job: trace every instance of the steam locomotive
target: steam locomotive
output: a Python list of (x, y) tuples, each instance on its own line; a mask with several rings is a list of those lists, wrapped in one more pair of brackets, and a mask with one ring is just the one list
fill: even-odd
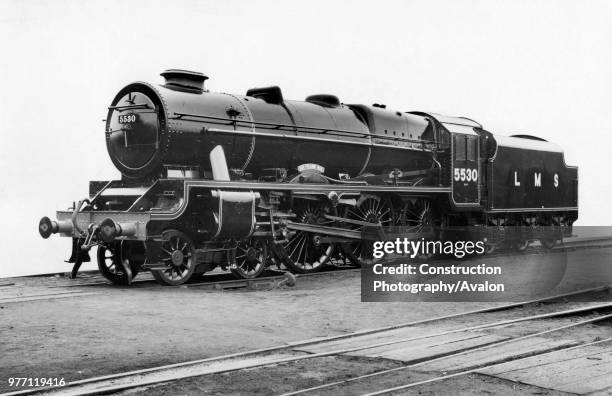
[(89, 197), (56, 214), (56, 220), (41, 218), (38, 230), (44, 239), (55, 233), (72, 238), (71, 262), (77, 267), (90, 259), (89, 250), (96, 245), (99, 271), (114, 284), (129, 284), (139, 271), (149, 270), (161, 284), (177, 285), (219, 266), (243, 278), (257, 277), (266, 267), (277, 263), (298, 274), (317, 271), (327, 264), (344, 263), (359, 265), (368, 257), (367, 242), (400, 234), (411, 238), (435, 238), (451, 227), (467, 227), (481, 231), (489, 252), (502, 245), (524, 250), (531, 241), (538, 239), (548, 249), (570, 232), (577, 215), (577, 168), (565, 165), (563, 151), (557, 145), (531, 135), (497, 136), (472, 119), (422, 112), (404, 112), (387, 109), (385, 105), (342, 104), (336, 96), (324, 94), (308, 96), (305, 101), (286, 100), (279, 87), (253, 88), (244, 95), (210, 92), (203, 86), (208, 77), (200, 73), (174, 69), (163, 72), (164, 84), (158, 85), (137, 81), (121, 89), (108, 108), (105, 135), (109, 156), (122, 175), (120, 180), (90, 182)]

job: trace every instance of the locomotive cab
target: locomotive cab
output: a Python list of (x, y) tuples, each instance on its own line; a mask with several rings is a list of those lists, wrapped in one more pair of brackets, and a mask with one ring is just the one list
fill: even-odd
[(435, 120), (435, 129), (428, 130), (428, 134), (434, 135), (440, 152), (441, 162), (446, 170), (445, 175), (447, 179), (442, 184), (451, 186), (450, 206), (457, 211), (479, 209), (481, 202), (481, 173), (480, 132), (483, 128), (480, 124), (470, 119), (462, 117), (451, 117), (433, 113), (413, 112), (413, 114), (422, 115)]
[(452, 136), (451, 144), (452, 160), (452, 200), (454, 205), (458, 208), (471, 208), (480, 206), (480, 158), (479, 135), (475, 133), (473, 127), (461, 125), (449, 124), (444, 125), (451, 130)]

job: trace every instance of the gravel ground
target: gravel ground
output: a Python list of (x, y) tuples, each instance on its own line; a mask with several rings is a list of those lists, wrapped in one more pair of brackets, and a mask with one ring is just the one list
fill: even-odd
[[(184, 380), (179, 384), (161, 384), (157, 386), (139, 388), (121, 393), (123, 395), (155, 396), (178, 395), (267, 395), (280, 394), (344, 379), (377, 371), (396, 367), (397, 363), (392, 361), (338, 357), (327, 357), (301, 363), (297, 365), (280, 365), (261, 369), (221, 374), (211, 377), (202, 377)], [(566, 393), (537, 387), (479, 374), (475, 374), (455, 378), (392, 393), (398, 395), (471, 395), (480, 394), (523, 395), (528, 394), (554, 396), (569, 395)], [(402, 371), (400, 377), (397, 373), (379, 378), (375, 385), (367, 382), (357, 382), (352, 386), (344, 388), (332, 388), (310, 392), (308, 396), (319, 395), (352, 395), (365, 393), (428, 379), (429, 375), (408, 370)]]
[[(185, 288), (164, 288), (150, 285), (128, 288), (101, 286), (77, 288), (81, 290), (98, 292), (100, 294), (60, 299), (0, 304), (0, 391), (16, 390), (8, 387), (8, 377), (57, 377), (72, 381), (89, 377), (279, 345), (287, 342), (340, 334), (487, 307), (494, 304), (483, 302), (457, 303), (360, 303), (360, 273), (353, 272), (299, 279), (296, 287), (261, 291), (240, 290), (232, 291), (208, 291)], [(606, 281), (601, 275), (594, 277), (588, 273), (609, 274), (612, 267), (612, 249), (596, 249), (570, 252), (571, 264), (563, 282), (554, 292), (591, 287)], [(22, 285), (21, 278), (12, 278), (11, 282)], [(34, 289), (33, 280), (28, 278), (28, 287)]]

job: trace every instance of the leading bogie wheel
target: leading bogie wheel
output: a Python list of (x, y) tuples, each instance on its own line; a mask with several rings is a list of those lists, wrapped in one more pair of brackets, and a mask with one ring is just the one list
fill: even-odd
[(166, 285), (179, 285), (188, 281), (193, 274), (196, 266), (196, 250), (193, 241), (183, 232), (176, 230), (167, 230), (162, 234), (161, 261), (168, 267), (162, 270), (153, 270), (152, 274), (159, 283)]
[[(98, 246), (97, 253), (97, 262), (100, 273), (108, 280), (115, 285), (129, 285), (138, 273), (140, 262), (139, 258), (132, 258), (132, 254), (141, 249), (141, 242), (121, 241), (116, 241), (110, 244)], [(129, 275), (127, 269), (131, 272)]]
[(263, 239), (258, 239), (252, 238), (237, 244), (236, 251), (235, 265), (231, 266), (230, 269), (233, 275), (240, 279), (252, 279), (258, 277), (265, 269), (269, 260), (267, 242)]

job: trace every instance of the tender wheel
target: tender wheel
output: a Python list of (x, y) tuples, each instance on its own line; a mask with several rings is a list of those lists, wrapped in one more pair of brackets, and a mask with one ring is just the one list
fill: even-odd
[(545, 250), (549, 250), (555, 247), (557, 242), (555, 239), (551, 238), (546, 238), (538, 240), (540, 243)]
[(162, 262), (168, 266), (163, 270), (153, 270), (152, 273), (154, 277), (159, 283), (167, 285), (179, 285), (188, 281), (194, 272), (196, 264), (195, 255), (195, 246), (191, 239), (181, 231), (175, 230), (169, 230), (164, 232), (162, 246)]
[(497, 244), (495, 243), (486, 243), (485, 246), (485, 254), (489, 255), (494, 253), (497, 249)]
[(519, 252), (525, 252), (527, 249), (529, 245), (529, 241), (527, 240), (521, 240), (514, 243), (514, 249)]
[(506, 236), (506, 218), (489, 218), (487, 240), (485, 244), (485, 254), (491, 254), (500, 249), (507, 247)]
[(236, 265), (230, 269), (234, 276), (243, 279), (250, 279), (255, 278), (261, 274), (266, 268), (268, 260), (268, 249), (266, 241), (262, 239), (250, 239), (239, 243), (238, 244), (236, 250)]
[[(118, 285), (128, 285), (137, 274), (139, 269), (139, 264), (134, 259), (134, 262), (131, 261), (129, 252), (131, 246), (125, 241), (120, 241), (107, 245), (99, 245), (97, 251), (97, 261), (99, 270), (102, 275), (112, 283)], [(124, 267), (129, 266), (131, 273), (131, 279)]]
[[(288, 269), (296, 273), (310, 273), (319, 271), (325, 265), (332, 255), (336, 245), (321, 242), (321, 236), (313, 233), (302, 231), (297, 231), (283, 246), (287, 255), (284, 262)], [(330, 225), (334, 222), (325, 218), (325, 206), (318, 202), (300, 200), (296, 202), (294, 209), (296, 216), (296, 222), (320, 225)]]

